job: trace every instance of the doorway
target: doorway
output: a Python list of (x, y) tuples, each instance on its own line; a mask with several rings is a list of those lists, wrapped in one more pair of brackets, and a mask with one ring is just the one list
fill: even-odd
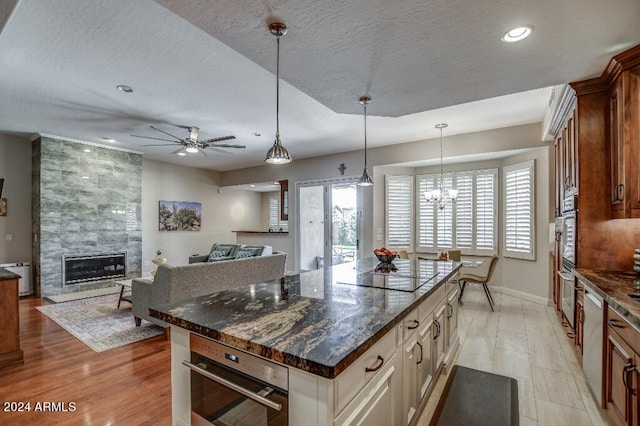
[(303, 183), (298, 184), (299, 237), (300, 259), (299, 270), (311, 270), (356, 260), (360, 249), (362, 212), (361, 205), (361, 192), (356, 179)]

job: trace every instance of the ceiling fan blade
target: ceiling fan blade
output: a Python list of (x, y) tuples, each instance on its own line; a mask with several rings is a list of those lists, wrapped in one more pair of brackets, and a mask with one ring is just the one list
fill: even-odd
[(206, 157), (207, 155), (203, 149), (199, 148), (198, 147), (198, 151)]
[(233, 155), (233, 153), (231, 152), (216, 148), (213, 146), (209, 146), (209, 149), (222, 153), (226, 155)]
[(208, 139), (200, 141), (198, 142), (203, 143), (211, 143), (223, 141), (233, 139), (235, 139), (235, 136), (231, 135), (227, 136), (225, 136), (221, 137)]
[(153, 126), (149, 126), (152, 128), (158, 131), (174, 138), (179, 141), (180, 141), (184, 140), (180, 138), (167, 132)]
[(174, 146), (176, 145), (164, 144), (146, 144), (141, 146), (146, 147), (150, 147), (167, 146)]
[(186, 148), (182, 147), (180, 148), (175, 151), (171, 152), (171, 155), (174, 155), (179, 153), (183, 151), (184, 151), (184, 149)]
[(130, 136), (141, 138), (143, 138), (157, 140), (165, 141), (175, 143), (176, 141), (165, 139), (152, 137), (137, 135), (133, 135), (133, 134)]
[(243, 145), (224, 144), (214, 144), (210, 146), (214, 146), (220, 148), (241, 148), (243, 149), (247, 147)]

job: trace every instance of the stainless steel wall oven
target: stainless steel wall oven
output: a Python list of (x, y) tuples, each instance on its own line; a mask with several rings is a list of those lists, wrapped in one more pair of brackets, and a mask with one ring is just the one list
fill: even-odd
[(562, 303), (562, 311), (571, 328), (575, 330), (575, 294), (576, 290), (575, 277), (571, 271), (576, 267), (577, 259), (577, 194), (571, 194), (564, 199), (563, 203), (562, 220), (563, 224), (561, 242), (562, 268), (558, 273), (561, 279)]
[(288, 368), (229, 347), (208, 339), (193, 335), (190, 340), (191, 350), (191, 360), (181, 362), (191, 370), (191, 425), (256, 426), (279, 426), (288, 424)]

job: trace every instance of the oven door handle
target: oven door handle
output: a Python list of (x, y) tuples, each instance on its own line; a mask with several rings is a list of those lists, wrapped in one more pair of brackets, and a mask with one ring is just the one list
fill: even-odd
[(564, 280), (571, 281), (573, 281), (575, 277), (571, 274), (568, 274), (561, 271), (557, 271), (558, 275)]
[(281, 411), (283, 405), (272, 401), (258, 394), (212, 373), (183, 359), (182, 364), (193, 371), (221, 384), (253, 400), (277, 411)]

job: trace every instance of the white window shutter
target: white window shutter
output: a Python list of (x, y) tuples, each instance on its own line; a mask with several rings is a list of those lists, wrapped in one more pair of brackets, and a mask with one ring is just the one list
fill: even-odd
[(456, 187), (458, 194), (455, 204), (455, 247), (458, 249), (473, 249), (473, 174), (465, 173), (456, 176)]
[(476, 254), (494, 254), (497, 250), (496, 238), (497, 232), (496, 204), (497, 198), (497, 170), (489, 170), (487, 171), (481, 171), (476, 174), (476, 204), (475, 209), (476, 213), (475, 218)]
[(386, 246), (390, 248), (412, 250), (413, 244), (413, 186), (414, 180), (413, 176), (393, 176), (387, 175), (385, 180), (386, 216), (387, 225), (386, 228)]
[(510, 166), (504, 167), (504, 186), (505, 190), (504, 209), (504, 222), (505, 256), (510, 257), (529, 260), (535, 260), (534, 197), (534, 160)]
[(432, 177), (421, 175), (422, 176), (417, 176), (418, 190), (416, 194), (416, 198), (418, 201), (418, 250), (424, 250), (435, 249), (435, 214), (434, 205), (426, 200), (424, 193), (433, 190), (435, 187), (435, 179)]

